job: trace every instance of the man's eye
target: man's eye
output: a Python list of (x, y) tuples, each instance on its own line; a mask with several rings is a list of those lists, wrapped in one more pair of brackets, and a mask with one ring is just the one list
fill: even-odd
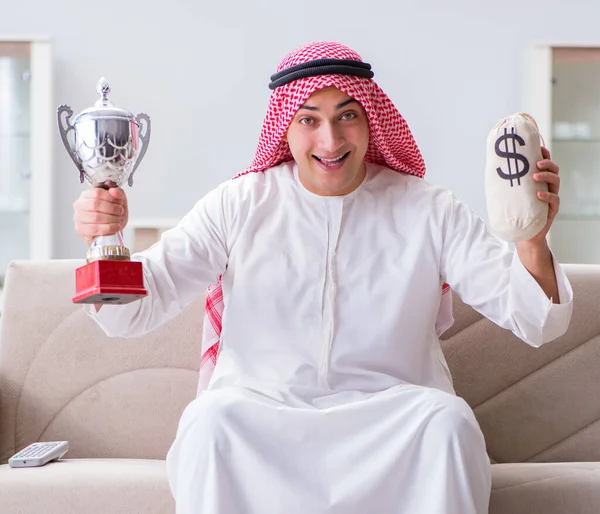
[(353, 112), (349, 112), (342, 115), (341, 119), (344, 120), (351, 120), (355, 118), (356, 116), (357, 115)]
[(301, 118), (299, 121), (300, 124), (306, 125), (310, 125), (314, 124), (314, 120), (310, 118)]

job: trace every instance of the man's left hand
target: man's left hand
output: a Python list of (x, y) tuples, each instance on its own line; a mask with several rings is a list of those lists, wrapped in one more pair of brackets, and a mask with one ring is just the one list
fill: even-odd
[(542, 201), (548, 203), (548, 213), (547, 222), (543, 229), (535, 236), (526, 242), (534, 244), (546, 244), (546, 237), (555, 218), (559, 210), (560, 201), (559, 194), (560, 185), (559, 170), (559, 166), (551, 160), (549, 149), (542, 147), (542, 152), (543, 160), (537, 161), (536, 165), (537, 171), (533, 175), (533, 179), (537, 182), (546, 182), (548, 185), (548, 192), (537, 192), (537, 197)]

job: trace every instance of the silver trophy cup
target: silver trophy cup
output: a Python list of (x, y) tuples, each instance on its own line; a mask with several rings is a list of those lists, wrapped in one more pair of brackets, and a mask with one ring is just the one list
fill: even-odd
[[(107, 189), (122, 186), (126, 181), (132, 186), (133, 175), (147, 150), (151, 130), (149, 117), (145, 114), (134, 115), (113, 105), (107, 98), (111, 88), (103, 77), (96, 86), (101, 98), (92, 107), (83, 111), (71, 122), (72, 110), (69, 106), (61, 105), (57, 112), (59, 131), (63, 144), (80, 172), (80, 182), (86, 179), (93, 186)], [(147, 295), (143, 282), (142, 263), (131, 261), (129, 249), (124, 245), (122, 231), (113, 235), (96, 237), (87, 252), (87, 265), (76, 269), (76, 296), (72, 299), (76, 303), (127, 303)]]
[[(57, 112), (59, 131), (63, 144), (80, 172), (80, 181), (88, 180), (93, 186), (107, 189), (122, 186), (126, 180), (131, 187), (133, 180), (133, 175), (147, 150), (151, 131), (150, 118), (145, 114), (134, 115), (129, 112), (114, 106), (107, 97), (111, 90), (105, 79), (101, 78), (96, 88), (101, 97), (94, 106), (83, 111), (71, 122), (72, 110), (69, 106), (61, 105)], [(130, 253), (123, 243), (122, 231), (110, 236), (100, 236), (95, 238), (87, 253), (87, 262), (104, 259), (129, 260)]]

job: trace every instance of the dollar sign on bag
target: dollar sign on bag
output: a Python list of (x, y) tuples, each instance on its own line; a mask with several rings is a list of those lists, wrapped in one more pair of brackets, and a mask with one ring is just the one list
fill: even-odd
[[(515, 131), (513, 126), (510, 134), (504, 128), (504, 134), (497, 139), (495, 145), (495, 152), (499, 157), (507, 159), (508, 173), (503, 172), (502, 168), (498, 167), (496, 170), (501, 179), (510, 180), (511, 187), (513, 187), (513, 181), (517, 179), (517, 184), (521, 186), (520, 178), (524, 176), (528, 173), (530, 166), (528, 159), (523, 155), (516, 152), (516, 142), (525, 147), (525, 142)], [(508, 139), (512, 140), (512, 153), (509, 149)], [(505, 152), (499, 147), (504, 140), (505, 144)], [(519, 161), (523, 162), (523, 169), (519, 171)]]

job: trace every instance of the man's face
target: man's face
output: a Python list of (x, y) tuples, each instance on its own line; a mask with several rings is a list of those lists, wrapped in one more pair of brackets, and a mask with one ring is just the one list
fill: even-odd
[(299, 178), (304, 187), (313, 193), (324, 196), (338, 196), (345, 195), (355, 190), (363, 181), (366, 171), (364, 159), (369, 141), (369, 128), (367, 114), (359, 103), (333, 86), (314, 92), (299, 109), (292, 120), (286, 136), (292, 155), (298, 166)]

